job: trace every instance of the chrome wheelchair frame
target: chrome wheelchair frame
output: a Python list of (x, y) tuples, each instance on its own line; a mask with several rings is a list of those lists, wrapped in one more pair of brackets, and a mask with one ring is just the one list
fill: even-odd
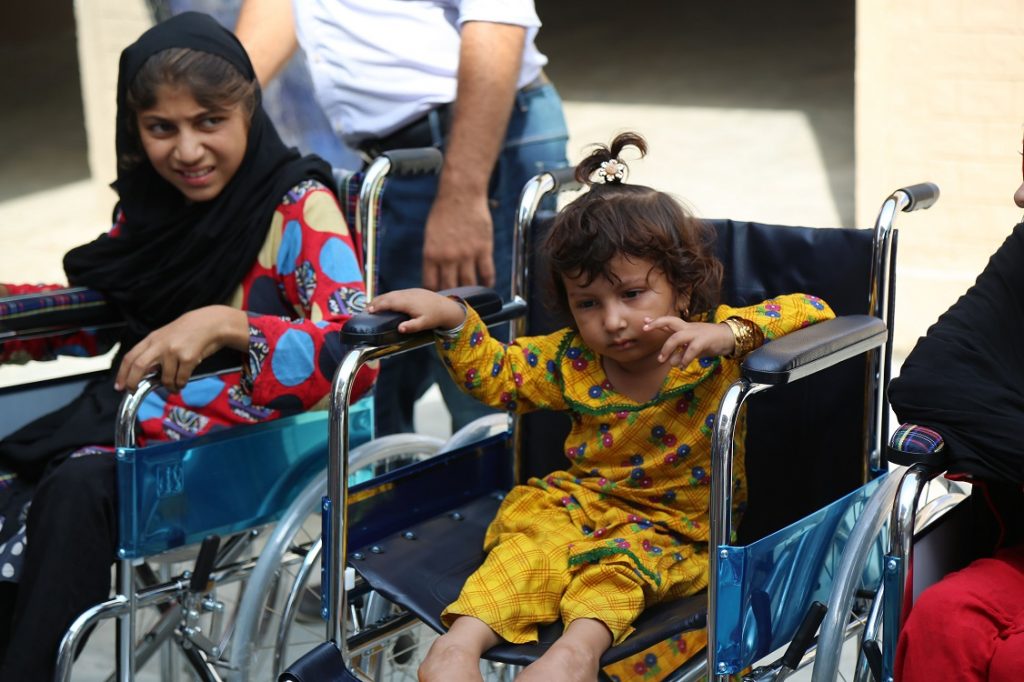
[[(670, 679), (691, 680), (710, 671), (709, 679), (726, 680), (744, 667), (741, 648), (730, 629), (745, 618), (741, 604), (736, 603), (733, 583), (722, 578), (737, 570), (735, 555), (743, 562), (743, 549), (728, 545), (732, 533), (731, 488), (734, 431), (739, 412), (748, 398), (771, 387), (790, 383), (860, 354), (868, 353), (867, 370), (873, 389), (866, 397), (864, 481), (875, 479), (873, 486), (837, 501), (839, 515), (860, 509), (876, 520), (895, 491), (895, 479), (886, 476), (881, 443), (887, 424), (888, 334), (893, 316), (890, 276), (894, 266), (895, 232), (892, 225), (898, 212), (927, 208), (938, 198), (938, 188), (928, 183), (899, 189), (884, 202), (872, 234), (872, 254), (866, 315), (848, 316), (791, 334), (750, 355), (744, 364), (742, 377), (724, 395), (713, 430), (711, 507), (712, 517), (708, 611), (708, 646), (704, 657), (696, 656)], [(348, 608), (352, 581), (342, 581), (344, 557), (361, 558), (350, 553), (348, 538), (350, 499), (341, 483), (348, 476), (348, 408), (352, 377), (364, 362), (431, 343), (433, 339), (384, 333), (373, 345), (355, 346), (338, 369), (331, 395), (329, 490), (340, 492), (336, 498), (325, 500), (323, 536), (330, 539), (326, 554), (324, 599), (327, 616), (326, 639), (345, 672), (341, 672), (328, 651), (318, 661), (311, 655), (310, 678), (287, 674), (281, 680), (344, 680), (367, 679), (349, 665), (372, 642), (409, 626), (408, 618), (397, 618), (368, 632), (351, 632), (343, 615)], [(817, 657), (830, 659), (821, 669), (829, 668), (845, 637), (862, 629), (860, 620), (848, 620), (855, 587), (863, 574), (868, 552), (877, 545), (874, 521), (865, 528), (850, 521), (843, 532), (847, 541), (835, 581), (838, 585), (827, 615), (834, 621), (823, 628), (816, 652), (806, 653), (818, 624), (803, 627), (785, 657), (751, 673), (751, 680), (780, 680)], [(515, 276), (511, 301), (494, 317), (483, 317), (490, 324), (524, 312), (527, 273), (524, 248), (526, 229), (543, 194), (558, 189), (564, 176), (549, 173), (537, 177), (525, 188), (516, 227)], [(722, 625), (722, 609), (726, 603), (731, 611), (729, 625)], [(838, 634), (838, 644), (824, 637), (827, 629)], [(514, 458), (515, 480), (519, 480), (520, 459)], [(515, 323), (518, 336), (524, 323), (521, 317)], [(512, 440), (520, 436), (516, 419)], [(354, 590), (365, 589), (357, 579)], [(315, 670), (323, 670), (323, 677), (316, 677)]]
[[(218, 681), (226, 671), (229, 679), (246, 680), (257, 672), (252, 670), (256, 641), (266, 633), (264, 602), (272, 591), (277, 593), (282, 569), (291, 564), (300, 568), (285, 596), (285, 607), (273, 646), (272, 675), (285, 664), (284, 653), (309, 571), (319, 555), (319, 540), (314, 538), (308, 546), (296, 548), (294, 539), (308, 517), (317, 512), (327, 484), (322, 474), (302, 487), (270, 533), (257, 557), (243, 556), (265, 532), (255, 528), (234, 534), (221, 549), (204, 542), (195, 569), (172, 578), (165, 569), (158, 580), (155, 570), (144, 569), (145, 583), (136, 584), (141, 548), (130, 542), (119, 550), (117, 594), (112, 598), (87, 610), (73, 622), (59, 648), (56, 679), (69, 681), (74, 657), (92, 627), (102, 619), (117, 618), (117, 669), (113, 677), (120, 681), (134, 679), (136, 668), (161, 650), (162, 679), (173, 680), (177, 675), (166, 643), (175, 640), (198, 676)], [(396, 150), (381, 157), (369, 168), (359, 190), (356, 230), (367, 236), (371, 247), (368, 273), (374, 273), (375, 208), (388, 173), (409, 174), (436, 172), (442, 162), (438, 150)], [(425, 436), (378, 440), (352, 452), (354, 470), (369, 468), (400, 453), (431, 457), (444, 443)], [(158, 386), (154, 377), (149, 377), (122, 402), (114, 438), (119, 460), (135, 457), (134, 423), (145, 397)], [(224, 636), (213, 639), (199, 622), (203, 614), (211, 614), (208, 630), (215, 631), (224, 620), (224, 604), (210, 594), (210, 587), (244, 582), (241, 596)], [(102, 299), (85, 290), (71, 290), (83, 297), (84, 318), (71, 322), (115, 324), (104, 311)], [(140, 608), (156, 606), (163, 612), (155, 626), (138, 642), (135, 637), (136, 613)], [(307, 431), (314, 430), (321, 439), (324, 433), (307, 414), (298, 416)], [(44, 317), (45, 325), (19, 338), (46, 335), (55, 330)], [(196, 442), (184, 442), (183, 447), (192, 447)], [(367, 430), (366, 419), (360, 418), (361, 425)], [(2, 338), (15, 336), (4, 331)]]

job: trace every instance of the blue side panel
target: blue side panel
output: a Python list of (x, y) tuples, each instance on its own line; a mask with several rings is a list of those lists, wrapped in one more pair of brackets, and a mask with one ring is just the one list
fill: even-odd
[[(134, 558), (156, 554), (178, 546), (195, 543), (212, 533), (229, 534), (277, 520), (308, 482), (325, 470), (327, 462), (328, 412), (309, 412), (269, 422), (225, 430), (194, 439), (118, 451), (119, 522), (120, 526), (119, 557)], [(364, 399), (351, 407), (350, 442), (354, 446), (367, 441), (372, 435), (372, 399)]]
[(364, 483), (350, 487), (348, 513), (348, 547), (353, 548), (361, 547), (491, 493), (508, 491), (512, 485), (512, 466), (511, 437), (504, 432), (473, 444), (384, 474)]
[(746, 559), (747, 547), (723, 547), (719, 549), (718, 598), (718, 616), (715, 624), (717, 636), (716, 657), (716, 674), (733, 674), (739, 672), (740, 666), (733, 662), (741, 659), (742, 634), (739, 629), (742, 625), (742, 619), (735, 616), (742, 613), (743, 605), (744, 573), (747, 565)]
[[(807, 517), (745, 547), (719, 546), (718, 607), (716, 630), (718, 640), (715, 653), (716, 669), (724, 663), (728, 671), (738, 671), (789, 642), (813, 600), (827, 602), (832, 586), (832, 579), (851, 529), (868, 498), (880, 482), (878, 478)], [(880, 541), (869, 558), (863, 580), (865, 586), (877, 586), (881, 578), (881, 562), (884, 549)]]

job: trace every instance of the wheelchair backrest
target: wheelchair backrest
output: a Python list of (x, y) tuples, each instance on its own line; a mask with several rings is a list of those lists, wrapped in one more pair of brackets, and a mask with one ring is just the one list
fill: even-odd
[[(790, 385), (779, 387), (751, 399), (748, 408), (747, 469), (750, 501), (739, 530), (742, 542), (756, 539), (814, 511), (864, 483), (866, 476), (865, 399), (868, 386), (866, 361), (862, 356)], [(792, 227), (714, 219), (711, 223), (717, 232), (715, 250), (725, 269), (721, 302), (736, 306), (747, 305), (784, 293), (804, 292), (825, 298), (838, 315), (868, 313), (873, 231), (868, 230)], [(525, 417), (523, 431), (522, 477), (541, 476), (564, 465), (563, 443), (570, 424), (563, 414), (537, 413)], [(532, 304), (528, 334), (547, 333), (563, 325), (539, 304)], [(541, 286), (544, 263), (533, 248), (530, 284), (530, 301), (546, 300)], [(539, 215), (533, 235), (544, 235), (553, 216)]]

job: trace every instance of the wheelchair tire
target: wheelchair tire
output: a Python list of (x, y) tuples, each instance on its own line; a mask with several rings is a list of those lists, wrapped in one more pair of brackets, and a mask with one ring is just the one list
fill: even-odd
[[(273, 681), (288, 664), (324, 640), (325, 626), (322, 620), (303, 622), (295, 617), (305, 591), (314, 589), (319, 603), (319, 587), (310, 587), (310, 574), (319, 572), (320, 509), (322, 497), (326, 494), (326, 474), (310, 483), (296, 499), (271, 533), (240, 599), (231, 640), (228, 679), (242, 682)], [(429, 458), (438, 452), (444, 443), (440, 439), (417, 434), (397, 434), (380, 438), (355, 448), (350, 454), (351, 471), (372, 469), (375, 474), (394, 466)]]

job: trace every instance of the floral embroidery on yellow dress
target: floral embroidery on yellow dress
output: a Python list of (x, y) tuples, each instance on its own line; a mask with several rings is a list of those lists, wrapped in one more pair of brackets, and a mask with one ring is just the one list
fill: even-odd
[[(536, 625), (561, 618), (565, 624), (584, 616), (605, 622), (617, 644), (633, 630), (631, 624), (647, 605), (696, 593), (706, 587), (711, 429), (720, 397), (739, 374), (739, 359), (717, 357), (700, 359), (683, 368), (672, 367), (656, 396), (643, 404), (617, 393), (606, 377), (600, 360), (571, 328), (505, 345), (492, 338), (473, 310), (457, 338), (438, 338), (438, 348), (453, 377), (468, 393), (488, 404), (520, 413), (538, 409), (570, 412), (573, 427), (565, 443), (566, 468), (512, 489), (484, 537), (487, 561), (467, 582), (458, 598), (441, 616), (448, 626), (457, 615), (472, 615), (484, 621), (506, 640), (517, 644), (536, 640)], [(709, 322), (740, 316), (762, 328), (766, 341), (835, 316), (820, 298), (792, 293), (747, 308), (717, 307)], [(608, 668), (622, 679), (659, 679), (701, 649), (705, 640), (702, 631), (679, 636)], [(737, 515), (742, 514), (747, 496), (743, 452), (744, 421), (741, 417), (733, 486)]]

